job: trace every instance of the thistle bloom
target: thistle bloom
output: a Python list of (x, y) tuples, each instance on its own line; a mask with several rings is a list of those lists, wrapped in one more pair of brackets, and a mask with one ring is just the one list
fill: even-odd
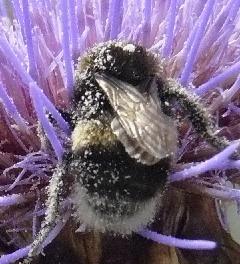
[[(0, 259), (0, 263), (11, 263), (27, 255), (29, 246), (38, 229), (40, 217), (45, 213), (44, 202), (46, 198), (45, 189), (51, 177), (52, 171), (61, 159), (64, 151), (64, 141), (69, 135), (69, 126), (56, 109), (66, 109), (69, 105), (74, 82), (74, 64), (77, 58), (96, 43), (117, 39), (142, 45), (151, 51), (161, 56), (166, 76), (175, 79), (183, 86), (199, 96), (208, 108), (218, 127), (218, 133), (228, 138), (233, 143), (221, 152), (216, 154), (213, 149), (195, 135), (190, 126), (185, 121), (179, 128), (180, 144), (177, 155), (177, 163), (169, 179), (172, 184), (178, 184), (188, 179), (188, 186), (180, 186), (190, 192), (193, 190), (220, 199), (240, 201), (240, 191), (228, 186), (227, 181), (237, 182), (239, 178), (240, 160), (232, 158), (232, 154), (239, 149), (239, 140), (240, 132), (239, 125), (240, 49), (240, 27), (239, 12), (240, 2), (235, 0), (208, 0), (202, 1), (180, 0), (144, 0), (140, 1), (128, 0), (58, 0), (30, 1), (9, 0), (0, 3), (0, 149), (0, 207), (1, 217), (0, 221), (2, 250), (4, 254)], [(216, 245), (210, 241), (191, 241), (158, 234), (149, 230), (140, 230), (139, 234), (160, 243), (183, 248), (208, 249)], [(49, 235), (44, 243), (44, 247), (57, 236), (70, 216), (69, 209), (63, 213), (63, 218)], [(57, 131), (49, 121), (48, 113), (55, 119), (61, 132)], [(42, 137), (44, 132), (51, 145)], [(38, 128), (40, 123), (43, 131)]]

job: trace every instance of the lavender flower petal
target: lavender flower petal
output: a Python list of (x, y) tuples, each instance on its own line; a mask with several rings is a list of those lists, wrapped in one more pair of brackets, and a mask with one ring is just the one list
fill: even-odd
[[(224, 5), (222, 9), (219, 13), (215, 20), (206, 33), (200, 47), (199, 52), (199, 53), (203, 53), (203, 49), (205, 51), (211, 47), (219, 36), (221, 36), (221, 33), (223, 30), (224, 25), (230, 24), (228, 22), (231, 15), (231, 11), (234, 7), (235, 10), (238, 10), (238, 7), (236, 5), (237, 2), (235, 0), (231, 0), (227, 5)], [(231, 20), (233, 24), (233, 22), (235, 20)], [(227, 27), (224, 28), (227, 29)]]
[[(32, 90), (36, 90), (30, 95), (35, 96), (37, 97), (33, 98), (32, 98), (36, 105), (34, 106), (40, 110), (38, 103), (38, 99), (42, 98), (42, 99), (44, 103), (43, 105), (48, 109), (50, 108), (49, 113), (52, 109), (54, 113), (52, 113), (54, 117), (62, 128), (68, 130), (68, 125), (66, 122), (58, 112), (55, 107), (50, 101), (43, 93), (41, 90), (33, 80), (29, 74), (25, 71), (20, 62), (11, 49), (9, 45), (5, 39), (1, 37), (0, 38), (0, 48), (6, 55), (12, 63), (14, 68), (17, 70), (23, 81), (27, 86), (31, 85), (32, 89)], [(55, 134), (55, 131), (51, 133)], [(45, 122), (45, 117), (43, 122)], [(43, 108), (42, 111), (44, 111)], [(57, 137), (56, 135), (55, 138)]]
[(151, 26), (151, 22), (149, 18), (151, 17), (152, 1), (153, 0), (145, 0), (144, 3), (143, 19), (142, 34), (142, 42), (144, 46), (149, 47), (150, 41)]
[(187, 55), (187, 59), (181, 76), (180, 83), (185, 86), (187, 83), (192, 70), (193, 65), (196, 59), (197, 52), (206, 27), (210, 16), (213, 10), (213, 5), (214, 7), (215, 0), (208, 0), (201, 15), (199, 19), (198, 25), (198, 29), (196, 31), (192, 44), (191, 48), (188, 54)]
[(21, 195), (23, 194), (11, 194), (13, 195), (1, 196), (0, 197), (0, 207), (10, 206), (13, 205), (20, 204), (26, 202), (26, 199)]
[(73, 53), (73, 55), (77, 52), (78, 48), (78, 37), (77, 20), (75, 12), (76, 2), (76, 0), (68, 0), (69, 10), (70, 21), (71, 35), (72, 55)]
[(26, 124), (28, 123), (22, 118), (15, 105), (13, 101), (9, 97), (6, 91), (0, 82), (0, 98), (1, 104), (2, 102), (4, 106), (10, 115), (15, 121), (16, 123), (19, 127), (21, 129), (25, 132), (28, 133), (28, 128)]
[(1, 2), (0, 5), (0, 15), (4, 17), (8, 16), (7, 15), (7, 11), (5, 5), (5, 3)]
[(68, 8), (68, 4), (66, 0), (61, 0), (61, 13), (62, 33), (62, 40), (63, 54), (65, 63), (66, 73), (67, 84), (66, 85), (69, 92), (70, 97), (71, 96), (73, 87), (73, 77), (72, 62), (70, 53), (70, 49), (69, 30), (69, 19)]
[(163, 49), (163, 57), (167, 57), (171, 54), (173, 41), (174, 37), (174, 29), (176, 17), (176, 13), (178, 2), (178, 0), (171, 0), (170, 8), (168, 18), (167, 28), (166, 33), (166, 38), (165, 43)]
[[(13, 224), (20, 233), (24, 220), (29, 222), (29, 234), (36, 233), (37, 210), (46, 210), (34, 205), (38, 197), (28, 197), (29, 190), (37, 183), (36, 191), (43, 192), (49, 181), (53, 169), (57, 164), (56, 156), (60, 160), (64, 150), (61, 144), (63, 136), (59, 129), (69, 133), (68, 125), (57, 110), (54, 104), (65, 110), (68, 106), (66, 87), (71, 98), (73, 83), (72, 60), (97, 43), (114, 39), (138, 43), (157, 53), (164, 54), (163, 69), (167, 79), (180, 77), (183, 84), (193, 83), (187, 89), (195, 89), (196, 93), (206, 97), (206, 102), (213, 102), (208, 111), (213, 114), (219, 113), (217, 117), (219, 125), (227, 126), (218, 128), (226, 137), (239, 138), (237, 120), (240, 111), (238, 98), (239, 90), (239, 63), (239, 23), (238, 18), (240, 2), (232, 0), (206, 0), (202, 1), (180, 0), (148, 1), (120, 0), (70, 0), (62, 1), (42, 0), (28, 0), (24, 2), (17, 0), (11, 0), (14, 9), (13, 20), (0, 16), (0, 29), (2, 33), (0, 37), (0, 55), (3, 62), (0, 66), (0, 76), (1, 80), (0, 93), (2, 104), (6, 109), (3, 113), (3, 123), (11, 133), (10, 151), (3, 145), (3, 156), (0, 152), (0, 164), (3, 168), (3, 183), (0, 187), (0, 191), (10, 193), (10, 195), (0, 197), (1, 210), (11, 210), (16, 203), (15, 195), (23, 195), (17, 190), (24, 190), (23, 198), (27, 201), (31, 201), (25, 220), (16, 219), (10, 214), (8, 221), (1, 223), (1, 227), (12, 229)], [(231, 155), (239, 146), (238, 141), (208, 160), (200, 155), (209, 149), (202, 150), (199, 140), (195, 141), (196, 135), (192, 135), (189, 123), (184, 119), (179, 125), (179, 137), (183, 144), (181, 156), (177, 161), (178, 169), (182, 166), (187, 169), (173, 173), (170, 178), (170, 182), (183, 180), (192, 177), (191, 181), (186, 181), (187, 191), (191, 191), (198, 185), (200, 194), (207, 194), (214, 198), (239, 200), (240, 191), (233, 188), (228, 188), (225, 184), (233, 174), (229, 169), (240, 169), (240, 160), (231, 160)], [(158, 234), (144, 229), (140, 234), (157, 242), (186, 249), (210, 249), (217, 245), (213, 242), (207, 241), (184, 240)], [(20, 131), (12, 128), (12, 119), (20, 126), (28, 128), (28, 123), (36, 127), (39, 122), (57, 154), (53, 155), (52, 147), (42, 141), (41, 155), (36, 154), (40, 145), (27, 140), (33, 135), (25, 133), (24, 128)], [(28, 254), (25, 247), (14, 253), (0, 257), (0, 264), (15, 261), (23, 254)], [(11, 89), (15, 84), (18, 89), (24, 89), (22, 98), (25, 105), (23, 110), (16, 95)], [(205, 94), (215, 88), (221, 89), (220, 95), (211, 101), (211, 93)], [(57, 121), (56, 127), (48, 120), (48, 113)], [(194, 164), (195, 155), (206, 161)], [(198, 150), (192, 158), (191, 152), (194, 147)], [(15, 147), (20, 148), (21, 157), (15, 151)], [(39, 179), (43, 180), (43, 184), (38, 185)], [(36, 134), (34, 140), (40, 140)], [(20, 242), (17, 247), (24, 247)], [(186, 183), (175, 183), (180, 186)], [(30, 75), (26, 69), (28, 64)], [(0, 140), (4, 144), (3, 136)]]
[(220, 108), (222, 104), (224, 106), (226, 106), (228, 104), (230, 104), (229, 107), (230, 110), (232, 106), (231, 101), (233, 98), (233, 97), (237, 96), (238, 93), (240, 89), (240, 74), (235, 82), (230, 88), (223, 91), (220, 96), (215, 99), (209, 108), (210, 111), (213, 112)]
[(29, 9), (29, 5), (28, 0), (22, 1), (23, 9), (24, 26), (25, 32), (26, 40), (29, 63), (29, 74), (30, 74), (32, 78), (37, 79), (37, 71), (35, 59), (34, 49), (33, 45), (32, 32), (32, 28), (30, 20)]
[(178, 181), (187, 179), (188, 178), (195, 177), (208, 171), (217, 169), (221, 170), (232, 168), (240, 168), (239, 165), (240, 165), (238, 161), (231, 161), (228, 159), (236, 150), (239, 146), (240, 142), (235, 142), (226, 148), (221, 152), (210, 159), (207, 160), (203, 162), (201, 162), (195, 166), (190, 166), (192, 167), (182, 170), (183, 171), (173, 173), (170, 177), (170, 182)]
[(123, 0), (114, 0), (112, 1), (111, 10), (111, 20), (110, 39), (116, 39), (119, 32), (120, 32), (122, 17), (122, 10)]
[(79, 40), (79, 45), (80, 53), (82, 54), (86, 47), (85, 48), (85, 43), (87, 38), (90, 31), (90, 28), (88, 27), (86, 27), (83, 32)]
[(6, 191), (9, 191), (15, 188), (18, 183), (22, 178), (26, 172), (28, 170), (24, 169), (23, 169), (16, 178), (12, 184), (8, 187)]
[(234, 76), (238, 74), (240, 71), (240, 62), (237, 62), (231, 66), (221, 73), (211, 79), (207, 82), (203, 84), (196, 89), (195, 90), (196, 94), (202, 96), (212, 89), (217, 87), (219, 84), (224, 82), (225, 80), (230, 79)]
[(19, 23), (21, 26), (23, 36), (25, 36), (25, 32), (23, 31), (24, 27), (24, 24), (22, 11), (20, 5), (19, 0), (11, 0), (12, 5), (15, 13), (15, 16), (19, 22)]
[(202, 194), (206, 194), (211, 197), (213, 197), (217, 199), (227, 200), (231, 200), (240, 201), (240, 190), (238, 189), (231, 188), (223, 185), (209, 183), (200, 179), (196, 180), (191, 184), (192, 189), (195, 189)]
[[(0, 264), (8, 264), (13, 263), (18, 260), (27, 256), (31, 247), (30, 245), (29, 245), (14, 252), (10, 254), (6, 255), (2, 255), (0, 258)], [(44, 247), (45, 247), (53, 241), (60, 232), (65, 225), (68, 220), (70, 216), (70, 214), (69, 213), (65, 213), (61, 221), (59, 221), (52, 231), (49, 234), (44, 243)]]
[(7, 255), (2, 255), (0, 258), (0, 264), (6, 264), (15, 263), (15, 261), (16, 261), (26, 256), (27, 256), (28, 253), (30, 249), (30, 246), (26, 246), (26, 247), (19, 249), (12, 253)]
[(61, 160), (64, 151), (62, 146), (55, 131), (55, 130), (52, 125), (49, 121), (44, 110), (44, 108), (45, 108), (41, 98), (41, 94), (40, 96), (37, 88), (36, 90), (36, 84), (32, 83), (31, 85), (30, 83), (30, 92), (35, 108), (39, 120), (40, 120), (44, 130), (50, 141), (59, 160)]
[(216, 242), (205, 240), (194, 240), (180, 239), (170, 236), (163, 235), (146, 229), (140, 232), (138, 232), (140, 235), (148, 239), (150, 239), (158, 243), (166, 245), (172, 247), (174, 247), (186, 249), (205, 250), (208, 250), (216, 248), (217, 245)]

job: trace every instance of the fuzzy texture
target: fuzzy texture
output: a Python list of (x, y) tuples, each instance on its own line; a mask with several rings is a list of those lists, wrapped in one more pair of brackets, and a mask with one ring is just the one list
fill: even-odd
[[(91, 49), (85, 59), (89, 61), (93, 58), (92, 63), (86, 64), (83, 69), (79, 69), (79, 81), (74, 88), (78, 93), (74, 93), (72, 112), (67, 112), (77, 119), (73, 123), (73, 130), (70, 150), (66, 149), (66, 154), (63, 158), (63, 162), (53, 174), (49, 186), (46, 215), (40, 230), (33, 242), (28, 257), (31, 258), (38, 254), (40, 249), (51, 230), (57, 224), (57, 219), (60, 214), (60, 199), (63, 192), (70, 195), (74, 210), (75, 220), (85, 226), (101, 232), (112, 232), (123, 235), (139, 231), (151, 223), (154, 219), (158, 209), (157, 204), (166, 187), (166, 180), (169, 174), (177, 145), (177, 132), (174, 123), (174, 114), (165, 115), (160, 104), (168, 105), (171, 113), (176, 108), (177, 104), (181, 106), (196, 132), (219, 150), (231, 143), (214, 135), (209, 116), (204, 108), (191, 93), (186, 91), (174, 81), (165, 80), (154, 72), (155, 68), (149, 68), (147, 72), (142, 65), (142, 61), (149, 65), (155, 56), (148, 52), (142, 47), (131, 44), (124, 44), (116, 42), (108, 42)], [(131, 79), (124, 73), (130, 72)], [(96, 107), (94, 113), (92, 104)], [(116, 134), (116, 138), (110, 135)], [(110, 143), (106, 146), (106, 140)], [(119, 76), (122, 80), (114, 77)], [(78, 97), (81, 91), (82, 96)]]
[[(160, 196), (159, 194), (152, 198), (144, 202), (134, 202), (134, 208), (131, 208), (133, 205), (131, 200), (127, 201), (120, 201), (116, 202), (115, 200), (111, 201), (108, 197), (96, 197), (87, 195), (84, 189), (81, 184), (76, 184), (74, 187), (72, 198), (74, 206), (74, 216), (77, 222), (84, 224), (87, 228), (92, 228), (102, 232), (111, 232), (115, 234), (127, 235), (140, 230), (146, 226), (146, 223), (149, 224), (153, 221), (156, 211), (159, 206)], [(102, 208), (103, 215), (94, 208), (95, 203)], [(109, 213), (110, 209), (114, 212)], [(106, 214), (106, 210), (108, 213)]]
[[(240, 27), (239, 12), (240, 2), (235, 0), (203, 1), (179, 0), (164, 1), (160, 0), (142, 1), (127, 0), (121, 1), (108, 0), (96, 1), (77, 0), (73, 1), (0, 1), (0, 82), (0, 144), (1, 240), (2, 255), (0, 263), (11, 263), (26, 255), (29, 250), (28, 246), (39, 229), (39, 221), (45, 212), (46, 190), (53, 172), (65, 149), (64, 140), (69, 137), (69, 125), (56, 109), (68, 109), (74, 81), (73, 67), (78, 57), (82, 57), (86, 50), (98, 43), (116, 39), (125, 42), (138, 43), (162, 57), (161, 72), (165, 78), (172, 78), (194, 93), (198, 94), (212, 116), (219, 133), (233, 144), (216, 155), (216, 151), (195, 134), (189, 122), (179, 119), (179, 146), (176, 156), (176, 165), (170, 178), (172, 182), (190, 179), (190, 184), (186, 184), (184, 188), (187, 192), (203, 193), (219, 199), (239, 201), (239, 190), (234, 188), (239, 179), (240, 164), (238, 159), (232, 159), (232, 155), (239, 147), (238, 140), (240, 136), (239, 129), (239, 89), (240, 79), (238, 75), (240, 70), (239, 33)], [(63, 222), (59, 223), (47, 239), (48, 243), (59, 234), (70, 215), (66, 214)], [(230, 231), (225, 214), (221, 211), (218, 215), (225, 230)], [(42, 125), (42, 130), (52, 144), (46, 144), (46, 136), (39, 132), (39, 121)], [(53, 125), (49, 120), (50, 112), (57, 125)], [(159, 241), (167, 243), (168, 239), (159, 236)], [(201, 226), (201, 215), (196, 214)], [(232, 187), (227, 186), (229, 181), (233, 182)]]

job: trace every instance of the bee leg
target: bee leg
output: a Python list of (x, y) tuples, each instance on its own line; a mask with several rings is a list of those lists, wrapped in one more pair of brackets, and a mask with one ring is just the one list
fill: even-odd
[(48, 198), (46, 203), (47, 209), (46, 208), (45, 218), (42, 224), (41, 223), (41, 228), (39, 232), (36, 236), (30, 248), (27, 259), (25, 259), (23, 263), (30, 263), (34, 257), (38, 255), (42, 249), (43, 244), (50, 232), (56, 224), (57, 219), (59, 215), (59, 212), (60, 196), (63, 184), (62, 179), (63, 175), (64, 175), (62, 166), (58, 166), (53, 174), (53, 175), (50, 181), (48, 189)]
[[(200, 103), (198, 97), (193, 95), (192, 93), (188, 93), (182, 86), (172, 79), (168, 79), (165, 83), (160, 79), (156, 80), (158, 88), (159, 95), (161, 99), (167, 102), (170, 102), (174, 100), (180, 105), (188, 117), (193, 126), (193, 127), (198, 134), (213, 146), (219, 149), (223, 149), (231, 143), (226, 139), (216, 135), (216, 128), (215, 130), (211, 121), (211, 117), (208, 113), (204, 106)], [(168, 104), (171, 106), (171, 103)]]

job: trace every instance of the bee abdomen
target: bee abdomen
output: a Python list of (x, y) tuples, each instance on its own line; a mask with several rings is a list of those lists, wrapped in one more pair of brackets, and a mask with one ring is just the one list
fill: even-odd
[(129, 157), (123, 146), (119, 142), (119, 145), (109, 148), (99, 148), (99, 146), (93, 146), (87, 149), (79, 155), (73, 158), (71, 162), (68, 166), (69, 169), (68, 174), (74, 175), (75, 181), (73, 191), (72, 200), (76, 211), (75, 215), (77, 219), (91, 227), (101, 231), (109, 230), (118, 233), (130, 233), (149, 223), (154, 218), (154, 214), (168, 174), (169, 162), (163, 161), (156, 165), (150, 166), (144, 165)]

